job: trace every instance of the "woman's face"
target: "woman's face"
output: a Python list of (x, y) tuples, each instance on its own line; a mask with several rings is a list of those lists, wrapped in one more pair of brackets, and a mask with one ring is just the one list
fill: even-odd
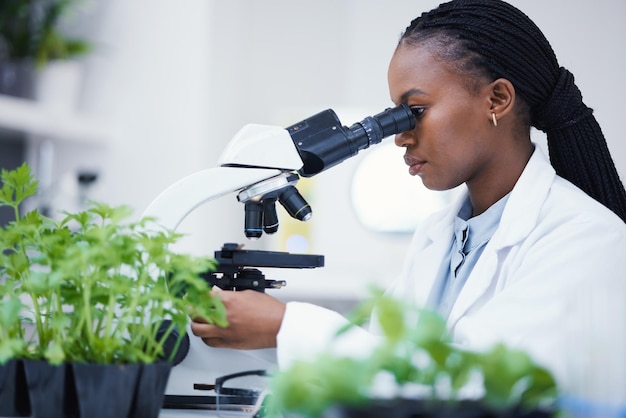
[(473, 93), (468, 90), (469, 82), (458, 74), (448, 65), (431, 54), (428, 49), (420, 46), (402, 45), (397, 50), (391, 60), (388, 72), (389, 87), (392, 101), (397, 105), (405, 103), (411, 107), (416, 117), (416, 126), (414, 130), (397, 135), (395, 141), (397, 146), (406, 147), (405, 158), (410, 174), (420, 176), (425, 186), (433, 190), (447, 190), (466, 182), (480, 183), (480, 179), (488, 176), (498, 152), (493, 126), (489, 120), (491, 104), (487, 93), (488, 83), (482, 80)]

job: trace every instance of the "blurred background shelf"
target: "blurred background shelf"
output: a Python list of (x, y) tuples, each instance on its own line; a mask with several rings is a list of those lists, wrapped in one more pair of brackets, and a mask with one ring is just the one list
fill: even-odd
[(109, 130), (105, 124), (88, 116), (75, 112), (57, 109), (34, 101), (0, 94), (0, 128), (9, 129), (56, 140), (93, 144), (104, 144), (110, 136)]

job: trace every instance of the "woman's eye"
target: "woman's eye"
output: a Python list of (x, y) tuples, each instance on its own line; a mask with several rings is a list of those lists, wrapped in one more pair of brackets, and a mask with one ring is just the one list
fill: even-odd
[(415, 106), (410, 108), (413, 114), (416, 119), (420, 119), (424, 114), (425, 112), (425, 108), (423, 107), (419, 107)]

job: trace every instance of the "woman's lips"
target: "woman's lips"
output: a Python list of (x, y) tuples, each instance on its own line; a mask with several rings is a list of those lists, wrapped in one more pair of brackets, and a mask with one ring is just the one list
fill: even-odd
[(409, 166), (409, 171), (410, 175), (418, 175), (426, 162), (426, 161), (420, 159), (409, 155), (405, 155), (404, 158), (405, 163)]

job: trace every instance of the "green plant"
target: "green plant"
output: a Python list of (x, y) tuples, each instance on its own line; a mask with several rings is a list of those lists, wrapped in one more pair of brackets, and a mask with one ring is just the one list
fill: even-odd
[(86, 54), (91, 50), (91, 44), (85, 40), (66, 36), (58, 29), (62, 20), (75, 7), (78, 0), (1, 0), (0, 5), (0, 60), (33, 60), (39, 69), (52, 60), (63, 60)]
[(375, 294), (352, 313), (351, 323), (338, 333), (338, 338), (351, 327), (364, 324), (375, 310), (382, 332), (382, 342), (365, 358), (348, 357), (334, 354), (331, 349), (310, 360), (297, 361), (289, 369), (277, 373), (272, 377), (270, 414), (295, 413), (308, 418), (318, 417), (330, 406), (338, 404), (357, 406), (367, 404), (378, 397), (378, 385), (383, 381), (387, 391), (390, 385), (396, 388), (393, 397), (413, 396), (430, 401), (436, 400), (451, 403), (462, 400), (469, 389), (481, 392), (480, 402), (488, 409), (494, 411), (551, 406), (556, 398), (556, 386), (552, 375), (545, 369), (535, 364), (525, 352), (508, 348), (500, 343), (488, 351), (478, 352), (464, 349), (452, 343), (444, 320), (434, 312), (417, 308), (388, 297), (378, 289)]
[[(0, 230), (0, 274), (5, 292), (0, 311), (1, 331), (11, 335), (12, 341), (24, 340), (23, 324), (31, 320), (35, 329), (34, 338), (26, 340), (24, 345), (5, 349), (3, 343), (0, 352), (5, 358), (16, 357), (44, 359), (53, 364), (69, 361), (96, 363), (149, 363), (161, 358), (165, 341), (175, 328), (183, 329), (189, 320), (189, 310), (216, 324), (225, 325), (225, 310), (219, 299), (211, 295), (209, 285), (198, 275), (215, 267), (212, 259), (175, 253), (168, 248), (180, 238), (179, 234), (155, 227), (153, 218), (132, 222), (126, 221), (131, 212), (127, 206), (114, 207), (94, 202), (88, 210), (66, 215), (60, 222), (44, 217), (35, 210), (20, 216), (19, 209), (22, 202), (37, 191), (37, 182), (33, 179), (28, 166), (24, 165), (13, 171), (2, 170), (2, 187), (0, 191), (0, 204), (14, 208), (16, 220)], [(14, 298), (21, 296), (29, 301), (27, 309)]]
[(26, 346), (23, 333), (23, 329), (21, 326), (21, 313), (23, 305), (20, 299), (13, 293), (11, 288), (2, 284), (0, 290), (2, 297), (0, 300), (0, 365), (4, 364), (11, 359), (19, 356), (24, 353)]

